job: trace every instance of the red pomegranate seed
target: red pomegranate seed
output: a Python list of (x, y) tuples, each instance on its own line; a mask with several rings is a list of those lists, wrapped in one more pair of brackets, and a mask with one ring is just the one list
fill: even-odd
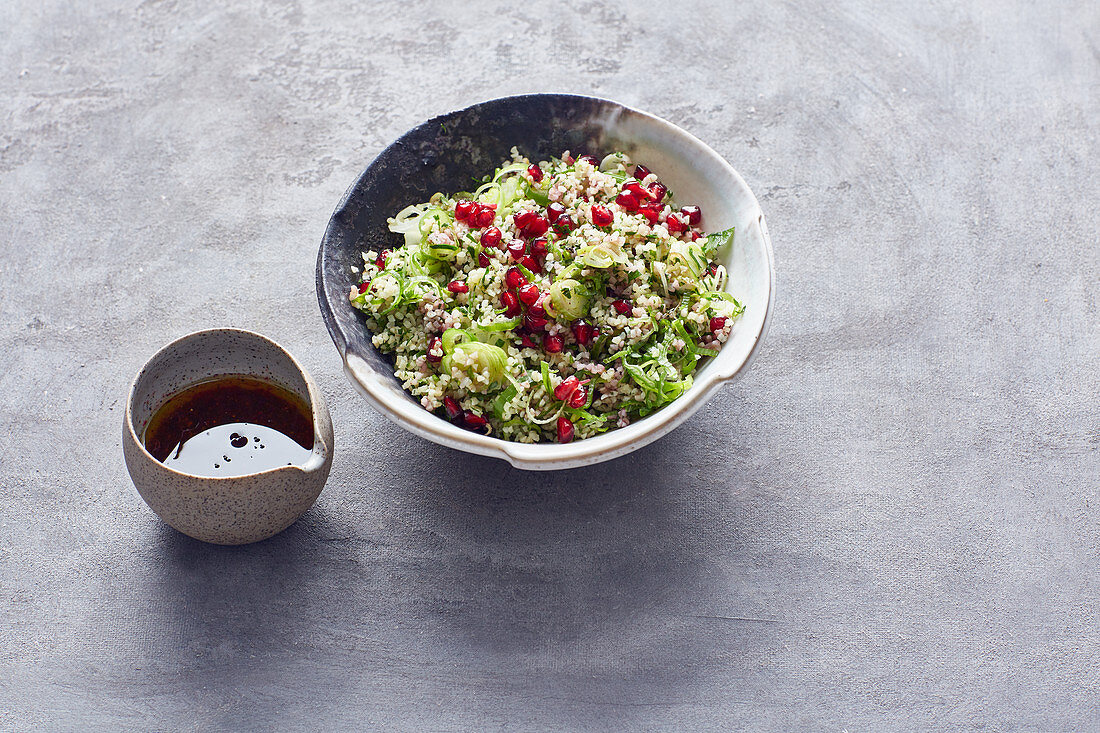
[(712, 276), (716, 274), (718, 267), (717, 263), (712, 262), (708, 266), (706, 271), (708, 275)]
[(506, 271), (505, 280), (506, 286), (510, 289), (515, 290), (528, 283), (527, 280), (519, 269), (515, 267), (511, 267)]
[(632, 311), (632, 305), (626, 301), (621, 299), (613, 301), (612, 305), (617, 312), (622, 315), (626, 315)]
[(560, 216), (554, 226), (556, 231), (561, 235), (566, 235), (575, 229), (576, 225), (571, 216), (565, 213), (564, 215)]
[(513, 221), (516, 227), (521, 230), (527, 226), (537, 215), (534, 211), (521, 211), (513, 215)]
[(485, 230), (480, 237), (480, 242), (483, 246), (492, 247), (498, 247), (502, 239), (502, 233), (498, 227), (493, 226)]
[(594, 167), (599, 167), (599, 160), (594, 156), (590, 154), (580, 155), (577, 160), (587, 162)]
[(535, 274), (540, 274), (542, 271), (542, 267), (535, 258), (529, 255), (526, 255), (519, 261), (526, 269)]
[(638, 211), (646, 218), (649, 224), (655, 224), (659, 219), (662, 209), (661, 207), (655, 204), (647, 204), (640, 206)]
[(638, 180), (642, 180), (649, 175), (650, 175), (651, 171), (645, 166), (641, 164), (637, 164), (633, 174)]
[(566, 401), (580, 386), (579, 380), (574, 376), (570, 376), (560, 382), (554, 389), (554, 397), (559, 400)]
[(537, 300), (536, 303), (528, 306), (527, 311), (531, 315), (539, 317), (545, 317), (546, 313), (545, 309)]
[(528, 173), (534, 182), (539, 182), (543, 180), (543, 172), (541, 168), (536, 164), (531, 164), (527, 170)]
[(384, 270), (386, 266), (386, 262), (389, 254), (389, 250), (382, 250), (377, 256), (375, 260), (376, 268), (380, 271)]
[(578, 320), (573, 322), (571, 329), (575, 339), (580, 344), (586, 346), (592, 342), (596, 332), (592, 325), (583, 320)]
[(574, 157), (567, 153), (563, 155), (562, 160), (567, 164), (574, 164)]
[(548, 252), (547, 240), (543, 238), (533, 240), (530, 244), (530, 250), (532, 255), (538, 258), (544, 258)]
[(696, 231), (692, 231), (690, 236), (692, 241), (696, 241), (702, 237), (700, 233)]
[(529, 313), (524, 318), (524, 325), (531, 331), (536, 332), (545, 329), (548, 322), (546, 318), (537, 316)]
[(545, 337), (543, 343), (543, 348), (550, 353), (558, 353), (562, 351), (564, 343), (561, 337), (552, 334)]
[(700, 224), (701, 220), (701, 210), (699, 206), (695, 205), (681, 207), (681, 213), (685, 215), (689, 223), (693, 226)]
[(462, 200), (457, 203), (455, 209), (455, 219), (458, 221), (467, 221), (474, 212), (476, 205), (470, 201)]
[(534, 305), (542, 294), (536, 284), (528, 284), (518, 288), (518, 296), (521, 302), (528, 306)]
[(709, 324), (710, 330), (715, 333), (721, 331), (725, 326), (727, 321), (727, 317), (717, 316), (711, 318)]
[(466, 293), (470, 290), (466, 283), (458, 281), (452, 281), (446, 286), (448, 291), (455, 293)]
[(670, 233), (677, 234), (687, 230), (688, 226), (681, 219), (679, 215), (672, 213), (666, 219), (666, 225)]
[[(441, 361), (442, 357), (442, 350), (441, 339), (438, 337), (434, 337), (428, 342), (427, 357), (427, 361), (434, 363)], [(434, 354), (433, 352), (440, 352), (439, 355)]]
[(587, 400), (587, 390), (583, 387), (578, 387), (569, 397), (567, 401), (567, 405), (572, 408), (582, 408), (585, 404)]
[(525, 244), (520, 240), (512, 240), (507, 247), (508, 252), (514, 260), (519, 260), (524, 256), (526, 248)]
[(573, 423), (566, 416), (559, 416), (557, 420), (557, 435), (559, 443), (569, 443), (574, 439), (575, 431)]
[(444, 398), (444, 408), (448, 418), (453, 420), (463, 414), (463, 410), (454, 398), (448, 396)]
[(548, 220), (552, 223), (556, 223), (559, 218), (566, 213), (566, 209), (561, 203), (555, 202), (551, 202), (547, 208), (547, 214)]
[(480, 430), (484, 428), (488, 425), (488, 421), (482, 416), (467, 410), (463, 416), (464, 426), (469, 429), (474, 430)]
[(526, 225), (521, 228), (520, 232), (523, 237), (529, 239), (539, 237), (545, 234), (549, 228), (549, 223), (547, 219), (541, 216), (535, 215), (530, 219)]
[(659, 182), (655, 182), (649, 187), (648, 192), (650, 198), (654, 201), (658, 203), (662, 201), (667, 193), (667, 187), (663, 184)]
[(599, 205), (593, 205), (591, 208), (591, 216), (593, 224), (600, 227), (609, 226), (613, 221), (613, 215), (606, 207)]
[(505, 309), (505, 315), (509, 317), (514, 317), (520, 314), (521, 308), (518, 298), (514, 293), (507, 291), (500, 294), (500, 300)]
[(358, 292), (361, 294), (365, 293), (369, 290), (370, 286), (370, 281), (366, 281), (361, 283), (358, 288)]
[(493, 224), (495, 217), (495, 213), (493, 209), (487, 206), (483, 205), (479, 207), (471, 218), (472, 222), (476, 224), (477, 227), (487, 227)]
[(648, 200), (649, 196), (648, 192), (640, 183), (632, 181), (623, 186), (623, 191), (632, 195), (640, 202)]
[(629, 193), (621, 193), (614, 201), (624, 210), (630, 212), (635, 212), (638, 208), (638, 201), (636, 197)]
[(537, 343), (527, 334), (521, 334), (521, 343), (523, 347), (530, 348), (538, 348)]
[(491, 263), (491, 259), (485, 251), (483, 251), (478, 253), (478, 263), (480, 267), (489, 267)]

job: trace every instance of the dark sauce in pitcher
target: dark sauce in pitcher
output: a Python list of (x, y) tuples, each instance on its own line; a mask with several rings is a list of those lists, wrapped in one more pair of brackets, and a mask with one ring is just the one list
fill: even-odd
[(312, 454), (313, 438), (312, 414), (305, 402), (287, 389), (255, 378), (243, 376), (226, 376), (197, 384), (172, 397), (155, 412), (146, 429), (144, 438), (145, 446), (153, 456), (175, 470), (195, 475), (211, 477), (237, 476), (284, 466), (304, 464)]

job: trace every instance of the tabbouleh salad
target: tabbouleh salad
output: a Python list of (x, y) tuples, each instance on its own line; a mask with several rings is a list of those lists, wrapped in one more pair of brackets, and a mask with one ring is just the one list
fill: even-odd
[(364, 254), (365, 265), (349, 299), (365, 315), (375, 346), (394, 359), (395, 375), (424, 408), (468, 429), (519, 442), (570, 442), (624, 426), (667, 405), (691, 387), (693, 370), (725, 343), (744, 307), (724, 289), (727, 274), (715, 254), (734, 235), (731, 229), (705, 236), (699, 206), (674, 207), (671, 193), (648, 168), (617, 152), (599, 160), (590, 155), (569, 155), (533, 164), (513, 147), (512, 158), (471, 192), (433, 195), (428, 202), (408, 206), (389, 221), (389, 229), (404, 236), (403, 246)]

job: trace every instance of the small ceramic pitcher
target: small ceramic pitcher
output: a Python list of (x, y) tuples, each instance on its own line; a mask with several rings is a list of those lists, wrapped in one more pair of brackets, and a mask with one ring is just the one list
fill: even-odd
[[(190, 334), (164, 347), (145, 365), (131, 386), (126, 406), (123, 436), (124, 455), (131, 478), (143, 499), (167, 524), (192, 537), (207, 542), (230, 545), (250, 543), (271, 537), (289, 526), (315, 502), (329, 474), (333, 453), (333, 430), (330, 415), (318, 387), (300, 364), (282, 347), (262, 335), (239, 329), (211, 329)], [(156, 410), (172, 397), (195, 384), (228, 375), (253, 377), (283, 387), (302, 399), (312, 412), (314, 441), (311, 455), (304, 463), (230, 477), (203, 477), (180, 472), (157, 460), (144, 446), (144, 432)]]

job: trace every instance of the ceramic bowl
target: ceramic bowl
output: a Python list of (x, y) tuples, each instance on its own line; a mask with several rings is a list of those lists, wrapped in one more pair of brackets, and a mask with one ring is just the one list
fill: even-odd
[[(123, 430), (124, 455), (130, 475), (140, 495), (161, 519), (182, 533), (206, 542), (233, 545), (266, 539), (289, 526), (314, 503), (328, 477), (333, 455), (333, 427), (325, 402), (316, 384), (301, 365), (278, 344), (256, 333), (235, 329), (214, 329), (193, 333), (165, 346), (145, 365), (132, 384), (126, 406)], [(231, 477), (203, 477), (180, 472), (160, 462), (144, 446), (143, 435), (152, 415), (169, 399), (195, 384), (230, 374), (254, 377), (285, 388), (303, 400), (312, 412), (314, 439), (312, 454), (305, 463)]]
[[(434, 442), (460, 450), (502, 458), (521, 469), (548, 470), (592, 464), (626, 454), (666, 434), (700, 408), (724, 384), (742, 373), (756, 354), (767, 327), (774, 300), (774, 269), (771, 245), (759, 203), (739, 174), (721, 157), (701, 141), (667, 121), (607, 100), (573, 95), (537, 94), (492, 100), (429, 120), (408, 132), (383, 151), (348, 190), (330, 220), (317, 257), (316, 286), (322, 314), (352, 384), (373, 407), (409, 431)], [(352, 307), (347, 299), (364, 251), (400, 246), (401, 237), (388, 231), (386, 220), (408, 204), (427, 200), (434, 192), (467, 189), (472, 176), (484, 175), (508, 159), (513, 145), (532, 160), (544, 160), (568, 150), (597, 155), (621, 149), (656, 172), (675, 194), (676, 202), (700, 204), (708, 232), (736, 226), (736, 236), (724, 263), (729, 272), (727, 289), (746, 306), (723, 350), (697, 371), (693, 387), (669, 406), (626, 427), (567, 444), (519, 444), (463, 430), (423, 409), (402, 387), (393, 374), (392, 362), (374, 348), (362, 314)]]

